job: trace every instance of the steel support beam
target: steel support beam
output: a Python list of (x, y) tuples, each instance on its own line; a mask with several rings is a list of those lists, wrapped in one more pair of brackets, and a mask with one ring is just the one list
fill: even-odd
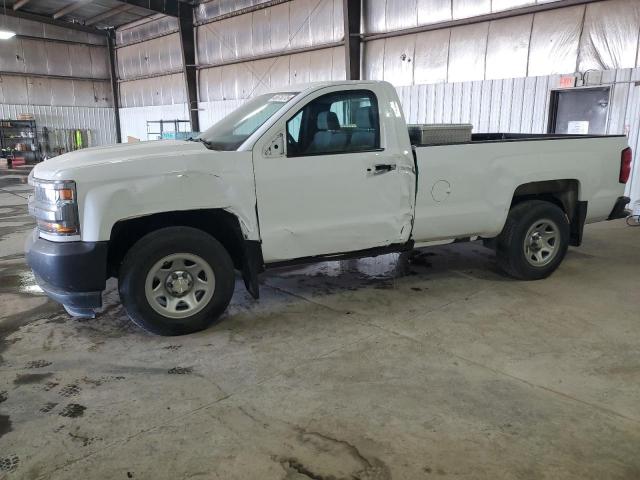
[(105, 34), (104, 30), (100, 30), (92, 27), (88, 27), (77, 23), (70, 22), (53, 19), (52, 17), (28, 13), (23, 11), (17, 11), (7, 10), (5, 15), (24, 19), (56, 26), (90, 33), (102, 36)]
[(53, 19), (58, 19), (74, 11), (91, 2), (93, 0), (78, 0), (74, 2), (57, 11), (53, 15)]
[(344, 36), (345, 64), (346, 80), (360, 80), (361, 52), (361, 34), (360, 30), (361, 20), (361, 0), (343, 0)]
[(29, 2), (31, 0), (18, 0), (18, 1), (14, 3), (13, 8), (14, 12), (18, 10)]
[(120, 5), (107, 11), (103, 13), (90, 18), (85, 21), (85, 25), (90, 26), (102, 21), (115, 15), (130, 10), (135, 7), (132, 5), (126, 4), (124, 5)]
[(180, 3), (178, 0), (119, 0), (120, 2), (134, 6), (144, 8), (148, 10), (170, 16), (179, 17)]
[(196, 132), (200, 132), (198, 109), (197, 88), (198, 90), (197, 81), (195, 47), (194, 14), (194, 7), (184, 3), (180, 3), (179, 8), (179, 31), (183, 64), (183, 70), (189, 115), (192, 131)]
[(110, 28), (107, 32), (107, 43), (109, 63), (110, 80), (113, 100), (115, 121), (116, 139), (118, 143), (122, 142), (120, 118), (119, 115), (119, 88), (117, 80), (116, 67), (115, 30)]

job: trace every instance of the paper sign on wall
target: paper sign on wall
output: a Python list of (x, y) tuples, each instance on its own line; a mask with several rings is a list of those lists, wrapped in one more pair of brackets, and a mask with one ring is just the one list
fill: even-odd
[(567, 134), (588, 134), (589, 126), (589, 121), (568, 121)]

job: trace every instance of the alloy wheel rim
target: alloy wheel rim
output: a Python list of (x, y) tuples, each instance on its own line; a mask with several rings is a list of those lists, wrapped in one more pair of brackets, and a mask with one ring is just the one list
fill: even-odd
[(147, 275), (145, 283), (145, 294), (147, 302), (158, 313), (163, 316), (174, 319), (181, 319), (189, 317), (199, 312), (209, 303), (215, 290), (215, 276), (212, 268), (204, 259), (196, 255), (188, 253), (177, 253), (163, 257), (152, 266)]

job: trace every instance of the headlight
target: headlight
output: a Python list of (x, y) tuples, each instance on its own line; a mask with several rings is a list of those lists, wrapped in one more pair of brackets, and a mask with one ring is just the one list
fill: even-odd
[(64, 236), (80, 234), (78, 212), (76, 186), (74, 181), (50, 181), (37, 179), (30, 175), (29, 182), (34, 188), (34, 192), (29, 199), (29, 212), (36, 218), (38, 229), (44, 233)]

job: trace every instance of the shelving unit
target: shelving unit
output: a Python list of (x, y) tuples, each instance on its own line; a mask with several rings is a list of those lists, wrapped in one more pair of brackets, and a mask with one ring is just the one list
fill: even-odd
[(182, 140), (187, 139), (193, 135), (191, 128), (191, 122), (187, 120), (157, 120), (155, 121), (147, 121), (147, 140), (174, 139), (178, 139)]
[(24, 120), (2, 119), (0, 122), (0, 140), (1, 156), (7, 159), (11, 163), (18, 158), (23, 158), (26, 163), (38, 163), (41, 159), (41, 155), (36, 124), (35, 120)]

